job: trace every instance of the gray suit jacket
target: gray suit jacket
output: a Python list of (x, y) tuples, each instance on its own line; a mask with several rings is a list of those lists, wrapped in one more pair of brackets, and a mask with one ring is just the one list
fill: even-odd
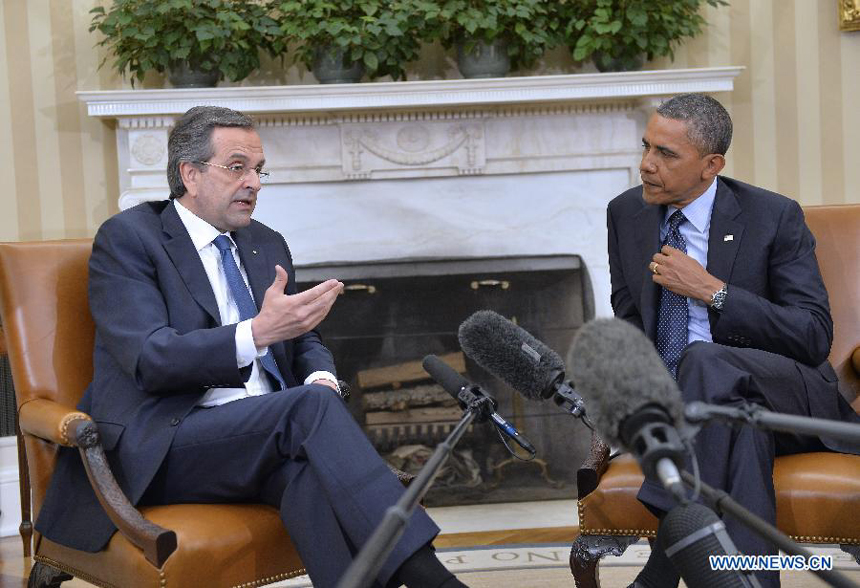
[[(197, 252), (171, 201), (143, 203), (106, 220), (96, 235), (89, 265), (89, 305), (96, 327), (93, 380), (78, 407), (96, 420), (106, 452), (119, 484), (133, 503), (139, 501), (170, 447), (176, 428), (210, 387), (241, 387), (250, 375), (250, 366), (240, 369), (236, 366), (235, 325), (221, 325), (215, 297)], [(37, 530), (55, 542), (85, 550), (101, 550), (115, 529), (96, 500), (76, 450), (61, 449), (53, 477), (36, 524)], [(275, 276), (275, 264), (281, 265), (289, 275), (287, 293), (296, 293), (295, 274), (289, 249), (280, 234), (253, 220), (250, 226), (232, 233), (258, 307)], [(335, 371), (333, 359), (314, 330), (302, 336), (269, 347), (289, 388), (298, 385), (314, 370)]]

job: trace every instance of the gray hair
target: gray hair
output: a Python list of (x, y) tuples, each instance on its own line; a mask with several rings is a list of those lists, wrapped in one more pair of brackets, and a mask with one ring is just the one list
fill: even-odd
[(186, 191), (179, 169), (181, 162), (206, 162), (215, 154), (211, 139), (212, 131), (217, 127), (233, 127), (254, 129), (253, 120), (245, 114), (228, 108), (213, 106), (198, 106), (190, 109), (177, 121), (169, 136), (168, 143), (168, 154), (167, 175), (171, 199), (183, 196)]
[(730, 145), (732, 136), (732, 120), (725, 108), (715, 99), (707, 95), (695, 93), (689, 93), (676, 96), (663, 103), (657, 108), (656, 113), (666, 118), (684, 121), (687, 125), (687, 135), (692, 144), (696, 147), (701, 155), (714, 154), (725, 155)]

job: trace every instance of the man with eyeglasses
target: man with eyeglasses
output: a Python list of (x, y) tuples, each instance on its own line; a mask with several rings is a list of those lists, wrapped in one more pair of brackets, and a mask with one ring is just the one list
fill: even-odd
[[(251, 218), (265, 173), (262, 142), (249, 116), (223, 107), (194, 107), (178, 120), (168, 141), (169, 200), (144, 203), (108, 219), (96, 234), (89, 266), (89, 303), (96, 326), (93, 380), (79, 406), (96, 420), (113, 470), (128, 498), (136, 504), (204, 503), (260, 501), (277, 507), (315, 586), (334, 586), (385, 514), (404, 492), (401, 484), (373, 448), (340, 399), (333, 358), (314, 329), (324, 319), (344, 285), (334, 278), (298, 294), (291, 255), (283, 236)], [(35, 528), (57, 543), (88, 551), (102, 550), (115, 529), (94, 497), (77, 451), (63, 449)], [(439, 529), (420, 508), (378, 574), (379, 585), (435, 588), (463, 586), (437, 559), (430, 544)]]

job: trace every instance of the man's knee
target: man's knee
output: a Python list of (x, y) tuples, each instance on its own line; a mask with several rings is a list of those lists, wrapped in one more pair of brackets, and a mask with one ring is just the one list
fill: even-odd
[(724, 361), (731, 355), (731, 349), (722, 345), (714, 343), (701, 341), (696, 341), (687, 346), (682, 355), (679, 364), (679, 369), (688, 369), (710, 364), (717, 362)]
[(744, 382), (749, 379), (749, 375), (738, 360), (737, 349), (709, 342), (695, 342), (686, 348), (680, 360), (678, 372), (678, 380), (685, 402), (700, 401), (720, 404), (737, 400), (737, 393), (745, 386)]
[(290, 411), (294, 416), (303, 415), (315, 415), (329, 410), (339, 404), (342, 406), (343, 402), (334, 391), (325, 386), (310, 384), (312, 385), (304, 385), (289, 389), (285, 391), (289, 397)]

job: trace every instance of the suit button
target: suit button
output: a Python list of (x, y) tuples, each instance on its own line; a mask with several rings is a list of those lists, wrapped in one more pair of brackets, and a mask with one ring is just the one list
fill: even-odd
[(181, 419), (177, 417), (175, 417), (171, 419), (170, 424), (172, 426), (177, 426), (181, 421)]

